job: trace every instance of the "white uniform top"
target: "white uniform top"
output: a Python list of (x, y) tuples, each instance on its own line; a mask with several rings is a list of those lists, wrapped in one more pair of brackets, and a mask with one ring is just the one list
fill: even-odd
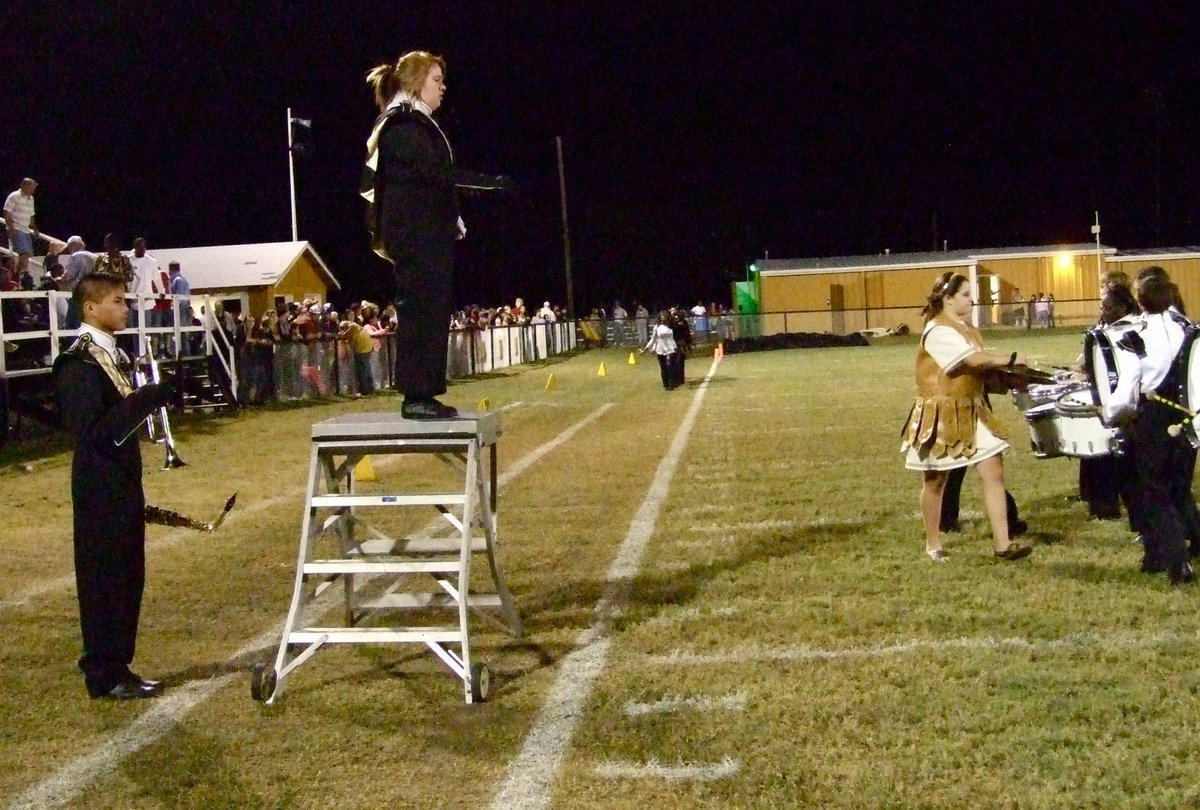
[(1169, 312), (1153, 314), (1142, 314), (1140, 326), (1130, 331), (1140, 337), (1145, 347), (1145, 357), (1140, 357), (1124, 348), (1118, 340), (1117, 349), (1127, 355), (1129, 371), (1120, 375), (1116, 388), (1108, 399), (1102, 414), (1104, 421), (1110, 423), (1122, 413), (1136, 409), (1140, 394), (1154, 391), (1162, 384), (1182, 345), (1185, 335), (1185, 327)]
[(108, 333), (87, 323), (82, 323), (79, 328), (81, 337), (86, 334), (90, 336), (93, 343), (104, 350), (118, 366), (129, 362), (128, 358), (121, 349), (117, 346), (115, 337)]
[(659, 323), (655, 328), (645, 348), (648, 350), (653, 350), (657, 355), (666, 356), (671, 354), (677, 351), (677, 346), (671, 327), (668, 325)]
[(948, 372), (953, 370), (959, 365), (971, 354), (977, 350), (968, 343), (961, 333), (951, 327), (931, 321), (927, 325), (923, 336), (924, 348), (933, 358), (943, 370)]

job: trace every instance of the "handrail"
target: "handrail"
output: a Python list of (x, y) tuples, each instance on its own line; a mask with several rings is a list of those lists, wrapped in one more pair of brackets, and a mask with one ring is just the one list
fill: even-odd
[[(59, 325), (57, 301), (70, 300), (72, 293), (57, 290), (0, 292), (0, 301), (25, 299), (46, 300), (48, 323), (45, 328), (10, 330), (11, 325), (5, 323), (5, 307), (0, 306), (0, 339), (7, 343), (17, 343), (28, 340), (49, 338), (49, 359), (51, 365), (61, 351), (64, 340), (75, 338), (79, 333), (78, 328), (69, 329)], [(145, 346), (148, 336), (169, 334), (174, 337), (177, 355), (185, 335), (205, 331), (202, 325), (181, 325), (177, 316), (169, 326), (152, 327), (147, 325), (144, 315), (146, 311), (136, 304), (130, 309), (135, 315), (135, 325), (118, 331), (116, 335), (136, 335), (141, 346)], [(189, 303), (193, 300), (201, 300), (196, 296), (156, 295), (139, 296), (128, 292), (125, 298), (136, 300), (170, 300), (174, 311), (179, 312), (182, 308), (175, 305), (176, 301)], [(0, 375), (7, 375), (6, 352), (0, 352)]]
[[(234, 401), (238, 402), (238, 383), (236, 353), (229, 336), (225, 331), (222, 325), (217, 322), (211, 296), (204, 296), (205, 305), (204, 316), (207, 336), (206, 341), (210, 349), (209, 353), (216, 355), (229, 379), (230, 392)], [(218, 342), (221, 344), (215, 352), (211, 352), (211, 347)]]

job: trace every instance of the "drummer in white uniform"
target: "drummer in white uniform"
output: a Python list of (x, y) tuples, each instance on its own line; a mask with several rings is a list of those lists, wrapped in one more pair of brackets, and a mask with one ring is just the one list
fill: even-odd
[(1006, 432), (984, 400), (984, 376), (995, 369), (1011, 368), (1025, 359), (1017, 352), (1003, 354), (984, 350), (981, 334), (966, 322), (973, 305), (968, 279), (961, 274), (946, 272), (936, 281), (924, 311), (926, 323), (916, 361), (916, 398), (902, 432), (906, 468), (924, 472), (920, 500), (928, 556), (937, 562), (947, 559), (939, 529), (942, 497), (950, 469), (974, 465), (981, 477), (986, 512), (990, 523), (995, 557), (1015, 561), (1029, 555), (1031, 548), (1011, 541), (1007, 526), (1002, 453), (1007, 449)]
[(1191, 582), (1195, 576), (1187, 558), (1188, 545), (1196, 524), (1196, 508), (1191, 492), (1191, 477), (1197, 453), (1178, 430), (1170, 430), (1184, 418), (1179, 403), (1184, 371), (1181, 364), (1176, 363), (1189, 328), (1188, 320), (1174, 308), (1179, 292), (1159, 267), (1153, 272), (1142, 271), (1137, 282), (1137, 298), (1143, 314), (1139, 327), (1126, 333), (1117, 343), (1118, 350), (1132, 355), (1129, 372), (1123, 373), (1101, 414), (1107, 423), (1133, 422), (1130, 431), (1135, 450), (1139, 510), (1144, 550), (1141, 569), (1147, 573), (1166, 572), (1173, 586)]
[[(1136, 512), (1135, 464), (1132, 449), (1122, 455), (1109, 454), (1080, 459), (1079, 471), (1079, 497), (1087, 503), (1090, 516), (1102, 520), (1119, 520), (1121, 516), (1120, 502), (1124, 501), (1129, 515), (1130, 529), (1136, 532), (1141, 531)], [(1105, 277), (1098, 330), (1113, 327), (1120, 328), (1124, 325), (1140, 321), (1140, 310), (1129, 285), (1128, 277), (1123, 273), (1111, 273)], [(1107, 369), (1096, 369), (1097, 385), (1107, 384)], [(1081, 358), (1079, 368), (1085, 368), (1089, 358)]]

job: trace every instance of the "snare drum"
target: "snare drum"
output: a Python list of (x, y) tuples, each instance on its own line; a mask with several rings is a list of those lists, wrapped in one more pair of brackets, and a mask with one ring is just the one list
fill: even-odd
[(1137, 327), (1136, 323), (1119, 321), (1107, 326), (1094, 328), (1086, 333), (1084, 343), (1084, 356), (1087, 375), (1092, 390), (1096, 396), (1096, 403), (1102, 407), (1107, 405), (1121, 375), (1135, 369), (1138, 362), (1136, 357), (1127, 352), (1116, 350), (1116, 343), (1127, 331)]
[(1054, 411), (1055, 402), (1047, 402), (1028, 409), (1024, 414), (1030, 430), (1031, 450), (1035, 456), (1042, 459), (1062, 456), (1061, 448), (1061, 437), (1059, 433), (1059, 424)]
[(1014, 403), (1019, 410), (1028, 410), (1048, 404), (1052, 404), (1069, 391), (1075, 390), (1086, 385), (1076, 382), (1061, 382), (1057, 383), (1029, 385), (1026, 391), (1013, 390), (1013, 397)]
[(1096, 413), (1093, 393), (1087, 387), (1077, 386), (1072, 390), (1064, 392), (1053, 402), (1042, 404), (1028, 410), (1025, 415), (1030, 429), (1032, 451), (1037, 458), (1069, 457), (1086, 458), (1122, 454), (1122, 437), (1119, 429), (1106, 427)]
[(1120, 429), (1104, 426), (1096, 410), (1095, 396), (1092, 391), (1086, 389), (1065, 393), (1054, 405), (1055, 417), (1058, 422), (1062, 454), (1071, 457), (1088, 458), (1122, 453)]

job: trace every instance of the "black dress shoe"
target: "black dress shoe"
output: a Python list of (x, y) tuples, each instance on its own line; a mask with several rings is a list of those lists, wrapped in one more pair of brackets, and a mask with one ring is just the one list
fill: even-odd
[(1164, 572), (1166, 569), (1163, 565), (1143, 556), (1140, 566), (1140, 573), (1156, 574)]
[(134, 682), (138, 683), (142, 686), (152, 688), (161, 689), (162, 685), (160, 681), (146, 679), (132, 672), (129, 672), (128, 678)]
[(139, 680), (128, 679), (119, 683), (107, 691), (93, 690), (89, 688), (89, 694), (94, 699), (130, 700), (150, 698), (160, 694), (162, 690), (161, 685), (151, 685), (143, 683)]
[(1171, 566), (1168, 571), (1168, 576), (1169, 580), (1172, 585), (1181, 585), (1194, 582), (1195, 576), (1192, 566), (1186, 561)]
[(454, 407), (446, 405), (434, 399), (430, 398), (403, 402), (401, 408), (402, 417), (407, 419), (424, 420), (444, 420), (457, 418), (458, 412)]

